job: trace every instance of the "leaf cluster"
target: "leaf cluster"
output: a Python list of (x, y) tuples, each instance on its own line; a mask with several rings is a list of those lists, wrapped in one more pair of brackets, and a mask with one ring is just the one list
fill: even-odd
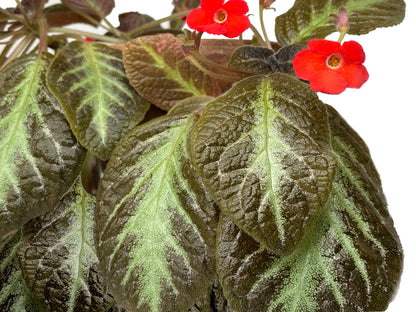
[[(16, 8), (0, 8), (0, 44), (4, 45), (0, 59), (0, 311), (121, 311), (248, 312), (384, 311), (397, 290), (403, 265), (403, 251), (388, 210), (380, 179), (365, 143), (334, 108), (321, 102), (308, 85), (296, 77), (292, 68), (292, 60), (310, 38), (323, 38), (337, 29), (327, 21), (342, 6), (359, 15), (351, 20), (351, 32), (357, 34), (400, 23), (404, 16), (404, 1), (367, 0), (318, 1), (298, 0), (288, 12), (276, 18), (276, 43), (272, 49), (256, 46), (254, 40), (243, 46), (237, 41), (214, 40), (195, 43), (195, 36), (182, 30), (184, 10), (198, 6), (200, 1), (174, 0), (171, 29), (164, 29), (150, 16), (136, 12), (123, 13), (116, 28), (105, 19), (115, 6), (114, 0), (62, 0), (60, 4), (48, 6), (46, 0), (17, 1)], [(70, 25), (80, 22), (107, 29), (105, 36), (71, 29)], [(85, 42), (86, 35), (96, 42)]]

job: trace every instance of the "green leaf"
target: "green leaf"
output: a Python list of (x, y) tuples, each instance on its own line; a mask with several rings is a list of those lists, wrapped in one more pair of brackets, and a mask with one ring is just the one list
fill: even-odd
[(53, 61), (48, 72), (48, 85), (51, 90), (63, 107), (75, 135), (82, 145), (102, 159), (108, 159), (118, 142), (143, 119), (144, 115), (149, 108), (149, 104), (141, 98), (130, 85), (127, 78), (123, 67), (121, 51), (99, 44), (89, 44), (78, 41), (74, 41), (61, 50)]
[(41, 311), (36, 303), (33, 299), (23, 279), (16, 254), (17, 247), (20, 242), (20, 230), (0, 242), (0, 311), (15, 312), (39, 312)]
[(335, 25), (328, 23), (332, 19), (329, 14), (338, 14), (338, 9), (342, 7), (346, 9), (349, 14), (356, 13), (359, 17), (350, 17), (349, 22), (350, 26), (349, 33), (355, 35), (365, 34), (377, 28), (382, 27), (395, 26), (403, 21), (405, 13), (405, 3), (401, 0), (339, 0), (335, 1), (325, 0), (297, 0), (290, 10), (276, 18), (275, 30), (277, 41), (282, 45), (286, 45), (296, 43), (307, 43), (310, 39), (324, 38), (328, 35), (337, 31)]
[(296, 79), (284, 74), (275, 74), (267, 77), (261, 76), (250, 77), (238, 83), (228, 92), (207, 105), (194, 129), (192, 139), (193, 153), (197, 169), (208, 189), (222, 210), (226, 214), (246, 232), (278, 254), (287, 254), (295, 249), (321, 212), (329, 194), (334, 175), (335, 161), (331, 151), (326, 109), (324, 105), (308, 86)]
[(125, 58), (123, 60), (130, 82), (141, 96), (162, 109), (168, 110), (181, 100), (193, 96), (201, 96), (206, 95), (215, 97), (221, 94), (230, 84), (212, 77), (204, 73), (192, 64), (186, 57), (182, 49), (182, 42), (171, 34), (160, 34), (158, 35), (140, 37), (127, 42), (123, 53)]
[(45, 311), (58, 312), (78, 312), (89, 311), (94, 312), (107, 311), (114, 302), (113, 298), (109, 295), (102, 276), (95, 250), (93, 237), (95, 198), (86, 193), (79, 180), (76, 185), (68, 192), (57, 207), (44, 215), (30, 221), (23, 227), (21, 243), (18, 250), (18, 254), (24, 278), (32, 294), (42, 306)]
[(73, 184), (80, 172), (84, 155), (84, 151), (78, 143), (73, 135), (60, 105), (47, 88), (45, 80), (45, 74), (51, 59), (49, 55), (30, 55), (15, 60), (3, 69), (0, 76), (0, 211), (0, 237), (11, 231), (19, 228), (30, 219), (38, 216), (53, 208)]
[(269, 74), (279, 72), (290, 74), (294, 74), (292, 60), (299, 51), (305, 48), (305, 45), (296, 44), (294, 45), (284, 46), (276, 52), (266, 48), (254, 46), (244, 46), (235, 50), (232, 55), (228, 67), (231, 69), (253, 74)]
[(403, 260), (403, 253), (400, 242), (388, 212), (378, 175), (371, 160), (368, 150), (361, 138), (347, 125), (333, 109), (329, 107), (329, 115), (333, 146), (339, 161), (332, 190), (324, 209), (311, 229), (305, 235), (300, 244), (291, 254), (284, 256), (277, 256), (255, 241), (240, 229), (227, 217), (221, 219), (219, 228), (218, 249), (218, 274), (230, 305), (235, 311), (300, 312), (331, 311), (384, 311), (395, 294), (401, 275)]
[(215, 268), (214, 257), (217, 216), (216, 204), (206, 191), (190, 160), (188, 137), (199, 114), (174, 113), (155, 119), (135, 129), (120, 143), (109, 162), (99, 186), (96, 216), (96, 243), (98, 255), (107, 280), (117, 302), (127, 308), (130, 312), (186, 311), (210, 288), (214, 276)]

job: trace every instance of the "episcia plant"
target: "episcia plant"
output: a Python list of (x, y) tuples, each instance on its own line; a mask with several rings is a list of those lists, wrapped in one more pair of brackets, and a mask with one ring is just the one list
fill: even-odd
[[(37, 312), (41, 311), (220, 312), (246, 312), (385, 311), (398, 289), (404, 254), (388, 210), (380, 180), (365, 143), (334, 108), (320, 101), (316, 92), (339, 94), (347, 88), (360, 88), (368, 79), (364, 49), (357, 41), (344, 41), (346, 34), (363, 35), (377, 28), (397, 25), (404, 19), (405, 3), (401, 0), (296, 0), (290, 10), (274, 19), (275, 40), (270, 40), (270, 25), (265, 25), (263, 16), (274, 0), (259, 0), (260, 32), (249, 21), (255, 18), (244, 0), (174, 0), (171, 15), (158, 21), (141, 11), (121, 14), (117, 28), (107, 18), (115, 5), (114, 0), (63, 0), (54, 5), (45, 0), (16, 0), (16, 8), (0, 8), (0, 271), (0, 311)], [(249, 28), (253, 31), (253, 40), (242, 40), (241, 34)], [(93, 32), (71, 27), (75, 23), (88, 24)], [(337, 42), (324, 39), (333, 32), (341, 34)], [(202, 40), (203, 33), (228, 37)], [(138, 1), (130, 10), (141, 9)]]

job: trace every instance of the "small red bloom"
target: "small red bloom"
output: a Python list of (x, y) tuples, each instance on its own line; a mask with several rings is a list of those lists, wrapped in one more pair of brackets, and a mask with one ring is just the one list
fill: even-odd
[(302, 79), (310, 81), (310, 86), (313, 90), (331, 94), (338, 94), (344, 91), (347, 87), (354, 88), (359, 88), (369, 79), (369, 75), (363, 64), (365, 60), (365, 54), (360, 44), (354, 41), (343, 42), (343, 46), (338, 42), (320, 39), (310, 40), (308, 44), (309, 49), (301, 50), (295, 57), (293, 61), (293, 67), (298, 77)]
[(201, 0), (201, 8), (196, 8), (189, 13), (186, 20), (189, 27), (200, 32), (205, 32), (218, 35), (223, 35), (229, 38), (237, 37), (250, 27), (250, 22), (247, 16), (245, 15), (248, 11), (248, 4), (243, 0), (230, 0), (226, 2), (223, 0)]

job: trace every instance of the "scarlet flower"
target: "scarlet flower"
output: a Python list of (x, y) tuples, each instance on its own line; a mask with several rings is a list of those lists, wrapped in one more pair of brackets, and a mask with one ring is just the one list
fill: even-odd
[(247, 16), (245, 15), (248, 11), (248, 4), (243, 0), (230, 0), (226, 2), (223, 0), (201, 0), (201, 7), (193, 10), (188, 15), (186, 20), (189, 27), (200, 32), (206, 32), (210, 34), (223, 35), (229, 38), (237, 37), (250, 27), (250, 22)]
[(354, 88), (359, 88), (369, 79), (369, 75), (363, 64), (365, 60), (365, 54), (360, 44), (354, 41), (346, 41), (342, 45), (338, 42), (320, 39), (315, 39), (308, 42), (309, 49), (305, 49), (299, 52), (295, 57), (293, 61), (293, 67), (297, 75), (301, 79), (310, 81), (310, 86), (313, 90), (331, 94), (338, 94), (344, 91), (347, 87)]

